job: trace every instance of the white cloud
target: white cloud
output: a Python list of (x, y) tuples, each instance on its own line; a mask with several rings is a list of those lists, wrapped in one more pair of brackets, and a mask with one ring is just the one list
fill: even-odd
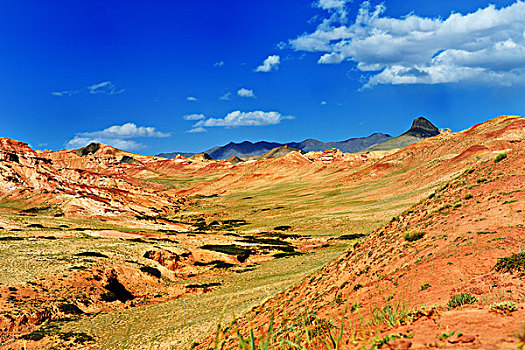
[(273, 70), (277, 70), (279, 66), (280, 62), (280, 56), (276, 55), (271, 55), (266, 59), (264, 60), (262, 65), (258, 66), (255, 70), (257, 72), (269, 72)]
[(90, 94), (96, 94), (115, 95), (120, 94), (126, 90), (122, 89), (118, 90), (115, 85), (111, 82), (110, 81), (106, 81), (100, 83), (94, 84), (87, 87), (87, 90), (88, 88)]
[(132, 140), (115, 139), (95, 138), (91, 138), (75, 136), (73, 139), (70, 140), (65, 144), (69, 147), (74, 148), (78, 148), (86, 146), (93, 142), (98, 143), (106, 144), (120, 149), (131, 150), (137, 150), (141, 149), (145, 147), (145, 145)]
[(306, 33), (289, 41), (292, 48), (299, 51), (320, 52), (319, 64), (339, 64), (345, 61), (351, 61), (357, 63), (357, 69), (370, 74), (365, 88), (380, 84), (432, 84), (466, 82), (512, 86), (525, 84), (525, 2), (518, 0), (509, 6), (501, 8), (491, 5), (468, 14), (453, 13), (446, 19), (422, 17), (412, 14), (399, 18), (384, 16), (385, 5), (371, 6), (369, 1), (363, 2), (354, 23), (346, 24), (345, 0), (319, 0), (313, 5), (329, 11), (330, 17), (325, 19), (312, 33)]
[(190, 96), (185, 99), (188, 101), (193, 101), (191, 102), (197, 101), (197, 98), (192, 96)]
[(241, 97), (250, 97), (252, 98), (256, 97), (253, 91), (253, 90), (248, 89), (244, 88), (242, 88), (237, 91), (237, 95)]
[(325, 105), (328, 103), (325, 101), (321, 101), (320, 105), (321, 103), (321, 105)]
[(224, 61), (219, 61), (214, 63), (214, 67), (220, 67), (224, 66), (225, 62), (224, 64)]
[(200, 133), (205, 132), (208, 130), (202, 127), (195, 127), (185, 132), (190, 133)]
[(191, 115), (186, 115), (183, 117), (185, 121), (186, 120), (198, 120), (205, 119), (205, 116), (202, 114), (189, 114)]
[(222, 100), (227, 101), (231, 100), (231, 95), (233, 94), (231, 92), (227, 92), (218, 99)]
[(128, 123), (121, 125), (115, 125), (107, 128), (100, 131), (90, 132), (77, 133), (76, 136), (87, 137), (114, 138), (126, 138), (149, 137), (153, 137), (158, 138), (169, 137), (170, 135), (169, 133), (165, 133), (158, 131), (153, 127), (137, 127), (137, 125), (133, 123)]
[(349, 0), (319, 0), (313, 5), (315, 6), (323, 9), (332, 10), (342, 10), (347, 3), (352, 2)]
[(158, 131), (153, 127), (139, 127), (132, 123), (127, 123), (122, 125), (115, 125), (99, 131), (76, 133), (73, 139), (70, 140), (65, 144), (69, 147), (82, 147), (92, 142), (96, 142), (111, 145), (115, 147), (130, 150), (135, 150), (145, 147), (142, 144), (130, 139), (137, 138), (158, 138), (169, 137), (170, 133), (165, 133)]
[(247, 112), (235, 111), (230, 113), (225, 118), (210, 118), (197, 122), (193, 127), (229, 127), (252, 126), (263, 126), (279, 124), (282, 120), (295, 118), (291, 116), (283, 116), (277, 112), (267, 112), (259, 111)]
[(71, 96), (80, 92), (76, 90), (74, 91), (69, 91), (65, 90), (67, 91), (52, 92), (51, 94), (54, 96), (61, 96), (59, 97), (66, 96)]
[(326, 23), (337, 20), (342, 21), (346, 21), (347, 17), (346, 5), (353, 0), (319, 0), (313, 4), (314, 6), (322, 9), (327, 10), (333, 13), (332, 17), (326, 21)]

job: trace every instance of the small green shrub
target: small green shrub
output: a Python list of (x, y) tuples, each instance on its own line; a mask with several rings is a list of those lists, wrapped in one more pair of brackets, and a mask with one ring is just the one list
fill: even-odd
[(353, 312), (357, 310), (362, 308), (362, 305), (360, 303), (356, 303), (352, 305), (350, 309), (351, 312)]
[(505, 159), (506, 157), (507, 159), (507, 154), (505, 153), (501, 153), (497, 155), (494, 161), (494, 163), (497, 163)]
[(466, 194), (464, 198), (466, 200), (468, 200), (474, 197), (473, 196), (470, 192)]
[(447, 183), (443, 185), (438, 188), (437, 192), (440, 192), (445, 190), (449, 185), (449, 183)]
[(452, 207), (453, 206), (449, 203), (446, 203), (444, 204), (438, 208), (438, 211), (443, 211), (447, 209)]
[(514, 254), (508, 257), (503, 258), (499, 259), (495, 266), (492, 268), (497, 272), (509, 273), (520, 272), (525, 270), (525, 251), (520, 253)]
[[(440, 340), (444, 340), (454, 335), (455, 333), (455, 332), (453, 329), (451, 332), (447, 333), (442, 331), (440, 336), (439, 338)], [(458, 336), (461, 336), (462, 334), (463, 333), (458, 333)]]
[(468, 304), (472, 304), (476, 302), (477, 300), (475, 297), (468, 293), (461, 293), (454, 296), (449, 300), (448, 304), (448, 308), (451, 309), (459, 307)]
[(491, 310), (494, 310), (493, 309), (502, 311), (505, 313), (510, 313), (517, 310), (517, 307), (515, 303), (511, 301), (503, 301), (501, 302), (494, 302), (490, 307)]
[(414, 232), (409, 232), (405, 233), (404, 238), (407, 241), (411, 242), (416, 241), (424, 237), (424, 232), (418, 231), (412, 231)]
[(421, 290), (425, 290), (430, 288), (432, 286), (428, 283), (425, 283), (425, 284), (421, 286)]
[(397, 333), (399, 334), (395, 334), (385, 335), (382, 339), (377, 336), (373, 339), (372, 349), (379, 349), (383, 347), (384, 345), (388, 344), (390, 340), (400, 339), (405, 338), (410, 338), (414, 337), (414, 334), (409, 334)]

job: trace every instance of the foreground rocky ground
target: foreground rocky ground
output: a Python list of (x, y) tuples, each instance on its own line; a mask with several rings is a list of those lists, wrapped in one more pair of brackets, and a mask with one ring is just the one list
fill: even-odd
[[(275, 340), (295, 342), (307, 348), (330, 348), (330, 333), (344, 348), (365, 347), (419, 348), (430, 347), (516, 348), (524, 314), (521, 249), (524, 230), (523, 200), (525, 120), (520, 117), (500, 117), (459, 133), (443, 133), (398, 151), (346, 154), (333, 150), (303, 154), (294, 151), (282, 157), (240, 162), (177, 158), (172, 160), (131, 154), (100, 144), (73, 151), (35, 151), (16, 141), (1, 138), (0, 213), (0, 330), (3, 348), (188, 348), (194, 343), (203, 348), (214, 347), (215, 339), (206, 339), (214, 330), (226, 304), (221, 340), (227, 346), (239, 348), (235, 327), (228, 328), (232, 310), (238, 315), (256, 307), (236, 323), (244, 338), (252, 328), (257, 339), (263, 339), (273, 314)], [(505, 256), (512, 268), (493, 268)], [(305, 333), (314, 338), (309, 344)]]

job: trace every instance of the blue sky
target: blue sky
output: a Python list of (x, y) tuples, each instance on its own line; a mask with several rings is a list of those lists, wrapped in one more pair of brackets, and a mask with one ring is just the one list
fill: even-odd
[(502, 114), (523, 114), (525, 102), (525, 3), (521, 1), (475, 1), (364, 1), (327, 0), (305, 1), (292, 0), (238, 1), (6, 1), (0, 0), (0, 135), (28, 142), (35, 148), (58, 149), (80, 147), (93, 140), (145, 154), (173, 151), (198, 151), (233, 141), (300, 141), (307, 138), (333, 141), (383, 132), (395, 135), (405, 131), (416, 116), (426, 116), (439, 127), (447, 127), (457, 131)]

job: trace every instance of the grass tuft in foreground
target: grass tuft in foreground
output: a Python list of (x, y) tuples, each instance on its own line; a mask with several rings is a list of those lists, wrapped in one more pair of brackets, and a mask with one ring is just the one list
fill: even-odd
[(449, 310), (455, 308), (465, 305), (469, 304), (473, 304), (478, 301), (475, 297), (468, 293), (461, 293), (454, 296), (449, 300), (448, 305)]

